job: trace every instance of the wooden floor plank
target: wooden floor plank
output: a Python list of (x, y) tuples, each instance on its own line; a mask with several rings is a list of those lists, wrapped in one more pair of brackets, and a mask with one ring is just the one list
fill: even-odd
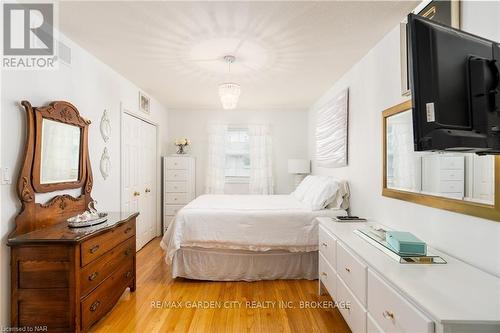
[[(144, 247), (137, 255), (137, 292), (131, 293), (127, 290), (112, 311), (92, 328), (92, 333), (131, 332), (249, 332), (283, 332), (287, 333), (304, 332), (333, 332), (338, 333), (351, 332), (337, 309), (300, 308), (300, 301), (332, 301), (328, 296), (317, 296), (317, 281), (297, 280), (287, 280), (244, 282), (213, 282), (171, 278), (169, 266), (165, 263), (163, 253), (159, 246), (160, 239), (157, 238)], [(205, 301), (213, 301), (212, 306), (199, 308), (192, 305)], [(164, 302), (165, 305), (159, 308), (152, 306), (155, 301)], [(293, 308), (287, 308), (288, 302), (293, 303)], [(245, 302), (257, 302), (249, 305)]]

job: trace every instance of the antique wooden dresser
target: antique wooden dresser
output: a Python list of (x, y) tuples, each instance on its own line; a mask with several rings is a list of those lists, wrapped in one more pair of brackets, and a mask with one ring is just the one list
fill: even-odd
[[(74, 106), (66, 102), (54, 102), (45, 107), (34, 108), (27, 102), (23, 102), (26, 112), (28, 126), (25, 158), (18, 180), (18, 194), (23, 208), (16, 219), (16, 227), (8, 239), (8, 244), (11, 248), (11, 326), (21, 328), (36, 328), (51, 332), (83, 332), (109, 312), (127, 288), (135, 292), (136, 278), (136, 219), (139, 213), (109, 213), (105, 223), (83, 228), (70, 228), (65, 220), (85, 211), (92, 201), (91, 194), (93, 181), (87, 143), (89, 122), (82, 118)], [(40, 194), (81, 188), (81, 194), (77, 197), (59, 193), (45, 203), (38, 203), (35, 196)], [(59, 165), (64, 165), (64, 169), (55, 171)], [(49, 144), (56, 145), (56, 151), (52, 148)], [(67, 166), (74, 166), (73, 172)], [(74, 158), (69, 155), (76, 151)]]

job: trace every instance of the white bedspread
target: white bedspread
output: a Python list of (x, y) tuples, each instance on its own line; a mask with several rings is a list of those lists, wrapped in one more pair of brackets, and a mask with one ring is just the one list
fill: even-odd
[(325, 210), (313, 211), (292, 196), (288, 195), (202, 195), (180, 210), (162, 239), (161, 246), (166, 252), (168, 261), (171, 261), (176, 251), (182, 247), (196, 247), (264, 251), (280, 249), (294, 252), (313, 251), (318, 249), (318, 227), (314, 217), (323, 216), (347, 215), (344, 210)]

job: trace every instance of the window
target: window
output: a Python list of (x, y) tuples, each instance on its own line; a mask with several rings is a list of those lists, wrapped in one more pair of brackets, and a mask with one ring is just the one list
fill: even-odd
[(235, 128), (229, 128), (226, 134), (226, 161), (225, 172), (226, 182), (248, 182), (250, 174), (249, 138), (248, 131), (247, 129)]

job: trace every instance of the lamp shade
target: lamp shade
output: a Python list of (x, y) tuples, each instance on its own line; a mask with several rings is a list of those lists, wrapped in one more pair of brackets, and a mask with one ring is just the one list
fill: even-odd
[(306, 174), (310, 173), (310, 161), (305, 159), (289, 159), (288, 162), (288, 173), (293, 174)]

